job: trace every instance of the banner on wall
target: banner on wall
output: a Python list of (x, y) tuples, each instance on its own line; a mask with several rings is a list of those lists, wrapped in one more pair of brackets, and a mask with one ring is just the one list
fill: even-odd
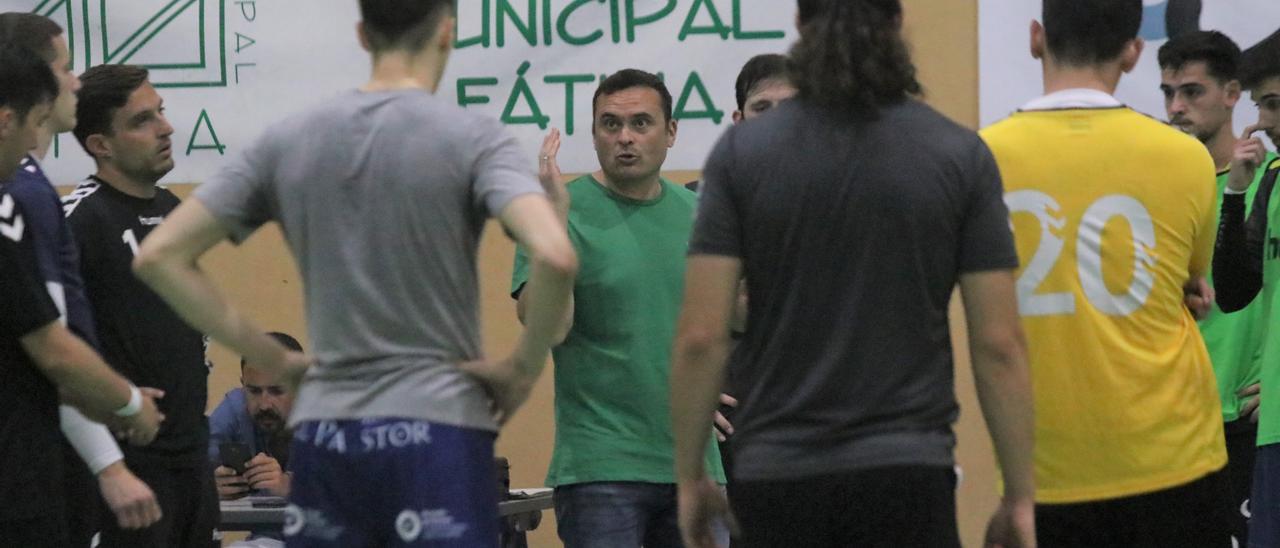
[[(604, 76), (626, 67), (660, 73), (674, 97), (674, 117), (679, 123), (677, 140), (664, 168), (669, 170), (700, 169), (714, 142), (729, 124), (736, 106), (733, 85), (740, 67), (754, 54), (786, 52), (794, 40), (795, 3), (772, 0), (459, 0), (455, 50), (437, 94), (443, 99), (502, 120), (523, 142), (533, 163), (544, 134), (554, 127), (565, 133), (560, 165), (566, 173), (592, 171), (599, 168), (590, 137), (593, 91)], [(0, 0), (0, 10), (33, 12), (50, 17), (64, 28), (77, 73), (102, 63), (126, 63), (146, 66), (165, 101), (166, 115), (174, 127), (173, 144), (176, 165), (167, 182), (200, 182), (216, 171), (228, 156), (250, 145), (267, 125), (367, 81), (370, 65), (368, 56), (358, 45), (355, 28), (359, 16), (356, 0)], [(75, 184), (93, 171), (93, 164), (69, 133), (59, 137), (45, 166), (58, 184)]]
[[(1220, 30), (1246, 49), (1280, 29), (1280, 13), (1274, 0), (1145, 0), (1141, 35), (1146, 43), (1140, 62), (1133, 72), (1123, 78), (1116, 94), (1118, 99), (1136, 110), (1162, 120), (1167, 120), (1161, 91), (1157, 51), (1172, 35), (1188, 30)], [(1040, 19), (1040, 2), (997, 0), (979, 0), (979, 21), (980, 117), (983, 126), (999, 121), (1028, 101), (1043, 94), (1040, 64), (1030, 56), (1030, 21)], [(1246, 95), (1236, 107), (1235, 124), (1239, 131), (1256, 121), (1256, 108)]]

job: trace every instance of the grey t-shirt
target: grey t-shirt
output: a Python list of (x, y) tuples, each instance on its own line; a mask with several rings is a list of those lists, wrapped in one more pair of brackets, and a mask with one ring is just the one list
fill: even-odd
[(273, 126), (193, 195), (228, 228), (237, 244), (267, 221), (279, 221), (304, 281), (309, 333), (317, 363), (302, 385), (290, 422), (377, 417), (404, 417), (495, 431), (484, 389), (455, 365), (482, 357), (478, 311), (477, 250), (483, 225), (517, 196), (543, 192), (537, 182), (533, 159), (523, 154), (516, 140), (495, 120), (472, 114), (422, 90), (348, 92)]
[(955, 439), (950, 426), (957, 417), (947, 311), (950, 297), (961, 273), (1016, 268), (1017, 258), (996, 163), (980, 137), (915, 100), (884, 108), (875, 122), (853, 122), (797, 99), (731, 130), (718, 142), (706, 165), (690, 253), (741, 258), (750, 297), (747, 332), (729, 360), (741, 406), (735, 411), (734, 478), (738, 480), (779, 480), (897, 465), (950, 466)]

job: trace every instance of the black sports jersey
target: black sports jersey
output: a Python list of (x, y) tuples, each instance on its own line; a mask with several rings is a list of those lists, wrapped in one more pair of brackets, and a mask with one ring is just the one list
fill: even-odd
[(27, 519), (61, 511), (61, 454), (57, 388), (40, 371), (21, 347), (19, 339), (58, 320), (59, 313), (38, 274), (35, 244), (20, 205), (0, 186), (0, 493), (8, 501), (0, 505), (0, 521)]
[(181, 201), (167, 189), (157, 188), (154, 198), (144, 199), (125, 194), (96, 178), (91, 178), (63, 199), (63, 207), (79, 249), (84, 283), (95, 317), (99, 342), (105, 359), (110, 365), (137, 385), (160, 388), (166, 395), (156, 403), (165, 417), (157, 439), (148, 447), (123, 447), (127, 461), (144, 460), (182, 466), (202, 463), (207, 448), (208, 428), (204, 414), (207, 398), (207, 368), (203, 336), (189, 326), (153, 291), (134, 276), (131, 265), (139, 244)]

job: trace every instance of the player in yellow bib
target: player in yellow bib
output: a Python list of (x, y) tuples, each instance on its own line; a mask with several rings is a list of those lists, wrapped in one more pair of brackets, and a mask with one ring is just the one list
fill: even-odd
[(1144, 45), (1137, 36), (1142, 12), (1141, 0), (1044, 0), (1042, 22), (1032, 23), (1032, 52), (1044, 65), (1045, 95), (983, 132), (1001, 170), (1021, 264), (1017, 284), (1019, 308), (1028, 339), (1035, 397), (1037, 533), (1041, 546), (1229, 546), (1223, 499), (1225, 454), (1222, 419), (1212, 367), (1194, 318), (1184, 304), (1184, 291), (1202, 287), (1209, 268), (1216, 230), (1214, 164), (1205, 147), (1194, 139), (1126, 107), (1112, 96), (1122, 75), (1136, 66)]

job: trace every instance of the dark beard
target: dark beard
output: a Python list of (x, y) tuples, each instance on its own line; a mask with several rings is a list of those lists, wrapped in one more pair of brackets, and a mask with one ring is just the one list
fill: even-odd
[(253, 415), (253, 420), (256, 427), (269, 434), (275, 434), (285, 429), (285, 423), (283, 417), (274, 411), (270, 410), (263, 410)]

